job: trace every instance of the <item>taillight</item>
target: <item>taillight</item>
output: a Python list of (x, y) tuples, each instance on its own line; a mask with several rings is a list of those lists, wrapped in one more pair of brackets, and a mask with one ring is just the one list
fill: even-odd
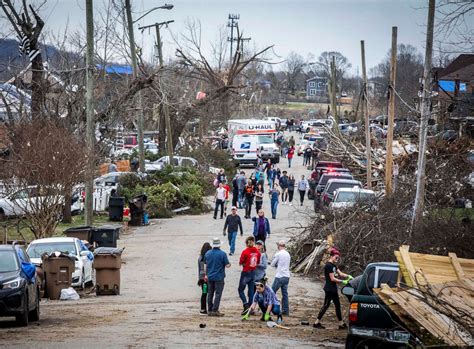
[(357, 317), (358, 303), (352, 303), (350, 304), (349, 315), (349, 321), (351, 322), (355, 322), (357, 321)]

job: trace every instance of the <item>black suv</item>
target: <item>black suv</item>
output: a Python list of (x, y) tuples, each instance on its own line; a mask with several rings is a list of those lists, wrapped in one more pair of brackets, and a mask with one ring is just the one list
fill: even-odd
[(30, 261), (25, 251), (21, 245), (15, 244), (11, 245), (0, 245), (0, 317), (5, 316), (15, 316), (17, 323), (21, 326), (27, 326), (29, 321), (35, 321), (39, 320), (40, 312), (40, 290), (36, 275), (36, 268)]

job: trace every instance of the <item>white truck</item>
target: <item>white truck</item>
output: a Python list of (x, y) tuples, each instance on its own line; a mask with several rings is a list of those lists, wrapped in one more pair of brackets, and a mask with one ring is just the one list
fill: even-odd
[[(248, 119), (236, 119), (228, 121), (229, 141), (234, 152), (240, 147), (240, 142), (243, 141), (239, 138), (238, 144), (234, 146), (234, 140), (236, 136), (255, 136), (256, 142), (258, 149), (258, 153), (257, 155), (265, 161), (271, 159), (273, 163), (278, 163), (280, 159), (280, 149), (275, 143), (274, 138), (277, 132), (275, 121), (268, 120)], [(237, 161), (238, 159), (234, 156)]]

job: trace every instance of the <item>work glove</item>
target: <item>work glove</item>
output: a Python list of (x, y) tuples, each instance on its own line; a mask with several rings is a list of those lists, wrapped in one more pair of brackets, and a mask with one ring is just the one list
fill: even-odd
[(246, 314), (242, 316), (242, 321), (248, 320), (249, 318), (250, 312), (247, 312)]
[(351, 275), (348, 275), (347, 279), (346, 279), (342, 282), (342, 286), (343, 284), (344, 286), (348, 284), (353, 278)]
[(269, 321), (270, 319), (270, 314), (269, 313), (265, 313), (264, 318), (265, 321)]

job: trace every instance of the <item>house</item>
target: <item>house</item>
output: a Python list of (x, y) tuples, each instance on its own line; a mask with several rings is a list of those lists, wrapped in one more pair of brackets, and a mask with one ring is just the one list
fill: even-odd
[(327, 85), (328, 83), (327, 78), (319, 77), (316, 76), (307, 80), (306, 81), (306, 98), (309, 99), (316, 99), (319, 97), (326, 97), (327, 95)]

